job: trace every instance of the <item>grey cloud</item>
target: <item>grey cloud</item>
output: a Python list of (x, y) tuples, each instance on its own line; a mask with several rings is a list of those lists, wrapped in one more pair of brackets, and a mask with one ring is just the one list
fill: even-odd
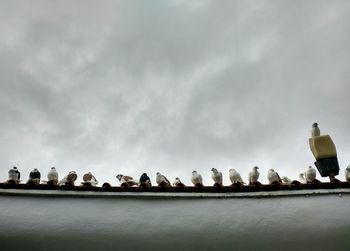
[(195, 168), (204, 175), (206, 182), (210, 183), (209, 170), (214, 166), (226, 172), (230, 166), (235, 166), (245, 177), (252, 165), (261, 165), (264, 181), (264, 169), (272, 167), (293, 178), (313, 161), (307, 142), (310, 125), (315, 121), (320, 122), (321, 130), (332, 135), (338, 147), (339, 159), (343, 168), (349, 162), (349, 137), (346, 133), (348, 121), (348, 78), (350, 33), (349, 28), (350, 5), (344, 1), (298, 1), (223, 1), (219, 4), (213, 1), (160, 1), (156, 3), (107, 1), (102, 4), (83, 1), (62, 1), (55, 3), (33, 1), (25, 7), (19, 1), (1, 2), (0, 66), (1, 140), (2, 180), (6, 179), (7, 169), (16, 163), (25, 174), (36, 166), (45, 173), (54, 164), (62, 173), (75, 168), (79, 174), (93, 170), (98, 179), (116, 183), (114, 177), (119, 171), (137, 176), (146, 171), (152, 178), (157, 170), (172, 178), (179, 176), (188, 184), (190, 172)]

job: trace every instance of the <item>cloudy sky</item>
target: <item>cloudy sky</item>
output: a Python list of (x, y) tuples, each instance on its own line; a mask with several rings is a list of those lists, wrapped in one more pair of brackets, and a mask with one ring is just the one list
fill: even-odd
[(312, 122), (318, 122), (322, 133), (331, 135), (337, 147), (342, 179), (344, 169), (350, 162), (349, 108), (350, 72), (350, 1), (190, 1), (186, 0), (168, 1), (3, 1), (0, 7), (0, 181), (6, 180), (9, 168), (17, 165), (25, 181), (33, 168), (38, 168), (45, 179), (50, 166), (55, 166), (61, 175), (75, 169), (79, 176), (91, 170), (100, 182), (118, 183), (114, 177), (120, 172), (137, 178), (146, 171), (154, 182), (157, 170), (163, 173), (171, 180), (178, 176), (188, 185), (192, 170), (200, 171), (207, 185), (211, 185), (210, 169), (214, 167), (222, 171), (228, 184), (228, 168), (235, 167), (245, 180), (253, 165), (260, 166), (261, 182), (266, 182), (267, 169), (272, 168), (293, 179), (315, 160), (308, 147), (308, 139)]

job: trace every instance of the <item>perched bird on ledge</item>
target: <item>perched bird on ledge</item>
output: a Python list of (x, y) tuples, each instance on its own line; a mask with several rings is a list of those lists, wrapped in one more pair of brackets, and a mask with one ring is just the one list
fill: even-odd
[(198, 171), (193, 171), (192, 174), (191, 181), (194, 185), (195, 186), (203, 186), (202, 177), (199, 173), (196, 172)]
[(320, 130), (318, 126), (318, 123), (314, 123), (312, 126), (311, 132), (311, 136), (313, 137), (320, 136)]
[(20, 181), (20, 173), (17, 168), (18, 167), (13, 167), (13, 168), (9, 170), (9, 172), (8, 181), (12, 181), (18, 184)]
[(84, 183), (83, 181), (82, 184), (86, 184), (88, 183), (92, 185), (92, 186), (96, 186), (98, 183), (98, 182), (94, 175), (93, 176), (91, 172), (89, 172), (83, 175), (83, 179)]
[(121, 185), (126, 184), (129, 186), (132, 186), (136, 185), (137, 187), (138, 183), (138, 182), (133, 179), (133, 177), (120, 174), (119, 173), (116, 177), (119, 181)]
[(252, 171), (249, 173), (248, 177), (249, 185), (251, 185), (255, 183), (256, 182), (258, 182), (259, 176), (259, 172), (256, 170), (260, 168), (256, 167), (258, 166), (254, 166)]
[(292, 180), (285, 176), (282, 176), (281, 178), (283, 186), (284, 185), (291, 185), (292, 181)]
[(41, 183), (40, 182), (41, 175), (38, 169), (36, 168), (34, 168), (34, 170), (30, 172), (29, 177), (29, 178), (28, 182), (32, 182), (37, 185), (37, 184)]
[(277, 182), (280, 183), (282, 182), (280, 177), (278, 173), (273, 170), (275, 169), (269, 169), (268, 171), (268, 175), (267, 177), (269, 181), (269, 185), (270, 184)]
[(300, 183), (304, 184), (308, 183), (307, 182), (304, 176), (304, 173), (300, 173), (299, 175), (299, 179)]
[(55, 185), (57, 185), (58, 181), (58, 173), (55, 168), (56, 167), (51, 167), (51, 168), (47, 175), (48, 181)]
[(159, 186), (171, 186), (171, 184), (169, 180), (163, 175), (159, 172), (157, 172), (156, 175), (156, 182), (158, 185)]
[(239, 183), (244, 184), (244, 183), (242, 179), (240, 174), (233, 168), (229, 169), (229, 176), (230, 180), (232, 183), (233, 184)]
[(350, 182), (350, 165), (348, 165), (345, 171), (345, 177), (346, 181)]
[(309, 183), (313, 182), (316, 178), (316, 169), (311, 166), (309, 166), (305, 171), (304, 173), (307, 183)]
[(58, 185), (60, 186), (65, 185), (67, 184), (65, 183), (71, 183), (69, 184), (74, 185), (75, 180), (76, 182), (77, 176), (77, 175), (75, 171), (70, 171), (67, 176), (66, 176), (60, 181)]
[(178, 177), (176, 177), (174, 182), (173, 185), (173, 186), (178, 187), (184, 187), (185, 186)]
[(212, 171), (212, 175), (211, 176), (215, 184), (223, 185), (222, 184), (222, 173), (217, 170), (216, 168), (212, 168), (211, 171)]
[(147, 185), (145, 186), (150, 187), (152, 186), (151, 181), (147, 174), (148, 173), (143, 173), (140, 178), (139, 181), (140, 185)]

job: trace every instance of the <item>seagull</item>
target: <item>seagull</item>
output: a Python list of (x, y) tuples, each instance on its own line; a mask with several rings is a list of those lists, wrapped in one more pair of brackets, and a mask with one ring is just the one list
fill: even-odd
[(320, 130), (318, 126), (318, 123), (314, 123), (312, 126), (311, 132), (311, 136), (313, 137), (320, 136)]
[(163, 184), (162, 183), (168, 186), (171, 186), (171, 184), (169, 180), (163, 175), (159, 172), (157, 172), (156, 175), (156, 183), (159, 185)]
[(256, 182), (258, 181), (259, 177), (259, 172), (256, 170), (259, 169), (257, 166), (254, 166), (252, 171), (250, 173), (249, 171), (248, 180), (250, 185), (251, 185)]
[(282, 183), (282, 184), (286, 185), (290, 185), (292, 182), (292, 180), (285, 176), (283, 176), (281, 177)]
[(58, 173), (55, 168), (56, 167), (51, 167), (51, 168), (47, 175), (48, 181), (50, 181), (56, 183), (58, 182)]
[(202, 178), (202, 176), (198, 173), (196, 172), (198, 171), (193, 171), (192, 174), (191, 181), (195, 186), (198, 185), (203, 185)]
[(176, 177), (174, 182), (173, 185), (174, 186), (179, 186), (183, 185), (183, 184), (179, 178), (177, 177)]
[(300, 183), (304, 184), (308, 183), (307, 182), (304, 176), (304, 173), (300, 173), (299, 175), (299, 179)]
[(72, 183), (74, 185), (75, 180), (76, 182), (77, 176), (77, 175), (75, 171), (70, 171), (67, 176), (64, 177), (58, 184), (59, 186), (64, 185), (68, 182)]
[(269, 169), (268, 171), (268, 175), (267, 177), (269, 181), (269, 184), (271, 184), (275, 182), (281, 182), (281, 179), (278, 173), (273, 170), (275, 169)]
[(214, 182), (214, 183), (222, 185), (222, 173), (217, 170), (216, 168), (212, 168), (211, 171), (212, 171), (212, 175), (211, 176)]
[(36, 183), (37, 184), (41, 183), (40, 182), (41, 175), (38, 169), (36, 168), (34, 168), (34, 170), (30, 172), (29, 177), (29, 181), (32, 181)]
[(346, 181), (350, 182), (350, 166), (349, 164), (345, 170), (345, 177)]
[(150, 179), (146, 173), (143, 173), (140, 178), (139, 181), (140, 185), (142, 184), (146, 184), (148, 186), (152, 186)]
[(84, 184), (89, 183), (93, 186), (95, 186), (99, 183), (98, 182), (94, 175), (93, 176), (91, 172), (89, 172), (83, 175), (83, 181), (85, 181), (81, 183)]
[(316, 169), (311, 166), (309, 166), (305, 171), (304, 173), (306, 181), (308, 182), (306, 183), (309, 183), (315, 180), (316, 178)]
[(9, 173), (8, 180), (13, 180), (11, 181), (19, 182), (20, 180), (20, 173), (17, 168), (18, 167), (13, 167), (13, 168), (9, 170)]
[(229, 177), (232, 183), (233, 184), (240, 183), (244, 184), (243, 180), (242, 179), (240, 174), (233, 168), (232, 168), (230, 169), (229, 170)]
[(125, 183), (130, 186), (138, 185), (138, 182), (133, 179), (133, 177), (120, 174), (119, 173), (116, 177), (120, 182), (120, 184), (124, 184)]

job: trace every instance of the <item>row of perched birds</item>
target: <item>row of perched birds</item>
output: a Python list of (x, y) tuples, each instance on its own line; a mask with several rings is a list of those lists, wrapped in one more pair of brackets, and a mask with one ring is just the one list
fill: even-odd
[[(44, 184), (48, 182), (59, 185), (64, 185), (68, 182), (73, 183), (77, 180), (77, 175), (75, 171), (69, 172), (62, 180), (58, 181), (58, 174), (54, 166), (47, 174), (48, 181), (44, 181)], [(142, 185), (151, 186), (151, 181), (147, 174), (143, 173), (138, 181), (130, 176), (119, 174), (116, 177), (121, 184), (126, 184), (130, 186)], [(285, 176), (280, 177), (278, 173), (273, 169), (269, 169), (267, 176), (270, 184), (275, 182), (288, 185), (292, 183), (292, 180)], [(302, 183), (313, 182), (316, 178), (316, 169), (310, 166), (304, 172), (299, 174), (299, 181)], [(175, 186), (180, 186), (184, 185), (178, 177), (175, 180), (172, 184), (165, 176), (158, 172), (156, 174), (156, 181), (158, 185)], [(233, 168), (229, 170), (229, 177), (232, 184), (240, 183), (241, 184), (246, 184), (242, 179), (240, 174)], [(260, 175), (258, 171), (259, 167), (255, 166), (249, 174), (248, 177), (248, 184), (252, 184), (257, 183)], [(9, 172), (9, 178), (8, 180), (19, 184), (20, 180), (20, 173), (16, 167), (13, 167)], [(215, 184), (222, 185), (223, 182), (222, 175), (216, 168), (211, 168), (212, 174), (211, 176)], [(83, 175), (83, 184), (89, 183), (95, 187), (98, 183), (97, 179), (90, 172)], [(39, 185), (41, 176), (40, 172), (36, 168), (30, 172), (29, 180), (27, 180)], [(192, 171), (191, 181), (195, 186), (199, 185), (203, 185), (203, 180), (201, 175), (196, 171)], [(311, 131), (311, 136), (314, 137), (320, 136), (320, 130), (317, 123), (313, 123)], [(345, 179), (350, 182), (350, 164), (345, 171)]]
[[(47, 176), (48, 181), (43, 181), (41, 182), (46, 183), (50, 182), (55, 185), (64, 185), (68, 182), (74, 183), (77, 179), (77, 175), (75, 171), (70, 171), (63, 179), (59, 180), (58, 177), (58, 173), (54, 166), (52, 167), (48, 173)], [(13, 167), (13, 168), (9, 170), (8, 182), (12, 182), (19, 183), (20, 181), (20, 173), (17, 168), (18, 167)], [(35, 184), (39, 184), (41, 180), (41, 174), (37, 168), (34, 168), (34, 170), (30, 172), (28, 182), (32, 182)], [(91, 172), (87, 173), (83, 175), (83, 180), (82, 184), (89, 183), (95, 187), (98, 183), (97, 179), (93, 176)]]
[[(64, 185), (68, 182), (74, 184), (78, 177), (75, 171), (71, 171), (61, 180), (58, 179), (58, 173), (53, 166), (47, 174), (47, 181), (42, 181), (44, 184), (49, 182), (56, 185)], [(151, 180), (146, 173), (143, 173), (138, 181), (130, 176), (119, 174), (116, 177), (119, 181), (121, 185), (126, 184), (129, 186), (137, 186), (141, 185), (152, 186)], [(280, 177), (280, 175), (273, 169), (269, 169), (267, 175), (269, 184), (278, 183), (286, 185), (290, 185), (293, 181), (291, 179), (285, 176)], [(304, 172), (299, 174), (299, 182), (303, 183), (303, 184), (312, 182), (316, 180), (316, 169), (310, 166)], [(156, 174), (156, 181), (157, 185), (170, 186), (184, 186), (178, 176), (172, 184), (165, 176), (158, 172)], [(229, 171), (229, 178), (232, 184), (246, 184), (239, 173), (232, 167)], [(257, 166), (254, 166), (248, 175), (248, 184), (252, 185), (259, 182), (260, 173)], [(8, 182), (20, 183), (20, 173), (16, 167), (9, 170)], [(215, 168), (211, 168), (212, 173), (211, 177), (216, 185), (223, 185), (223, 175)], [(203, 186), (203, 177), (196, 171), (192, 171), (191, 181), (194, 186)], [(89, 172), (83, 175), (83, 180), (82, 184), (90, 184), (95, 187), (98, 183), (97, 179)], [(40, 183), (41, 175), (37, 168), (30, 172), (28, 181), (38, 184)], [(345, 171), (345, 179), (350, 183), (350, 164)]]

